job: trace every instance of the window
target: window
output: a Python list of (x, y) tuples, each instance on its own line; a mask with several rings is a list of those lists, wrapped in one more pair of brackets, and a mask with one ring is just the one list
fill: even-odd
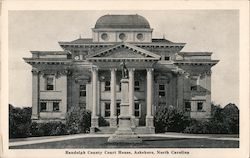
[(106, 33), (102, 33), (101, 35), (101, 39), (105, 41), (109, 40), (108, 39), (108, 34)]
[(191, 91), (197, 91), (197, 86), (191, 86)]
[(40, 100), (40, 111), (43, 112), (55, 112), (60, 111), (60, 104), (61, 100)]
[(121, 91), (121, 83), (120, 81), (119, 87), (119, 91)]
[(159, 97), (161, 97), (165, 96), (165, 85), (163, 84), (159, 84)]
[(140, 85), (139, 81), (135, 81), (134, 84), (134, 90), (136, 91), (140, 91)]
[(185, 104), (185, 111), (190, 112), (191, 110), (191, 102), (190, 101), (186, 101)]
[(203, 109), (203, 102), (197, 102), (197, 111), (202, 111)]
[(53, 111), (59, 111), (59, 102), (53, 102)]
[(86, 85), (80, 85), (80, 97), (86, 97)]
[(144, 37), (142, 33), (138, 33), (136, 37), (138, 37), (136, 38), (141, 41), (145, 38)]
[(110, 117), (110, 103), (105, 103), (105, 117)]
[(127, 37), (125, 33), (120, 33), (119, 35), (119, 39), (123, 41), (124, 41), (128, 38)]
[(140, 104), (139, 103), (135, 103), (135, 111), (134, 109), (135, 113), (135, 117), (140, 117)]
[(40, 102), (40, 110), (41, 112), (46, 111), (47, 107), (47, 102)]
[(46, 90), (54, 90), (54, 77), (52, 76), (47, 76), (46, 81)]
[(120, 114), (120, 103), (117, 103), (117, 116), (121, 115)]
[(105, 81), (105, 91), (110, 91), (110, 81)]
[(169, 56), (165, 56), (165, 58), (164, 59), (168, 61), (169, 59), (170, 61), (170, 57)]

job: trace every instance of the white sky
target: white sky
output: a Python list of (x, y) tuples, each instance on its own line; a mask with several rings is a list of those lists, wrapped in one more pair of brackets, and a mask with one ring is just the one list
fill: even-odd
[(31, 56), (30, 50), (61, 50), (58, 41), (71, 41), (77, 39), (81, 33), (82, 38), (91, 38), (92, 34), (91, 28), (93, 28), (97, 19), (104, 14), (138, 14), (143, 16), (149, 21), (150, 25), (153, 30), (153, 38), (161, 38), (164, 34), (167, 39), (174, 42), (182, 42), (187, 43), (182, 51), (204, 51), (213, 52), (212, 59), (220, 59), (220, 62), (212, 68), (212, 101), (223, 106), (231, 102), (238, 105), (239, 101), (239, 16), (238, 11), (234, 10), (197, 10), (175, 11), (170, 11), (10, 11), (9, 16), (9, 103), (17, 106), (31, 106), (32, 99), (31, 66), (25, 63), (22, 58)]

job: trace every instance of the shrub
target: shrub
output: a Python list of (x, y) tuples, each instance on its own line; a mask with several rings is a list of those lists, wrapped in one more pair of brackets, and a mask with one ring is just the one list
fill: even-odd
[(155, 115), (154, 122), (155, 126), (155, 130), (157, 133), (166, 132), (164, 131), (175, 132), (179, 132), (183, 131), (188, 124), (189, 124), (190, 120), (186, 117), (184, 116), (182, 112), (176, 110), (175, 108), (171, 107), (169, 108), (165, 106), (160, 106)]
[(66, 125), (64, 123), (57, 121), (53, 121), (55, 122), (50, 122), (40, 123), (32, 122), (31, 126), (30, 127), (30, 132), (31, 136), (49, 136), (62, 135), (67, 134)]
[(99, 124), (99, 126), (109, 126), (109, 122), (105, 120), (102, 116), (99, 116), (98, 120)]
[(29, 130), (31, 122), (31, 115), (32, 111), (30, 107), (20, 108), (13, 107), (13, 106), (9, 104), (9, 138), (19, 138), (28, 137), (29, 135)]
[(228, 105), (223, 108), (222, 108), (219, 106), (212, 105), (212, 109), (211, 118), (207, 120), (194, 121), (183, 131), (186, 133), (200, 133), (219, 134), (238, 134), (239, 132), (239, 111), (237, 107), (233, 104), (228, 104)]
[(66, 121), (67, 133), (72, 134), (81, 133), (85, 133), (89, 132), (91, 124), (91, 112), (82, 108), (81, 108), (77, 106), (72, 106), (68, 112), (66, 116)]

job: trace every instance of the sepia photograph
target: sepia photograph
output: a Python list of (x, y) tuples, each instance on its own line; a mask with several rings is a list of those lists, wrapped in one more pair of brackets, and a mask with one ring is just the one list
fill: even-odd
[[(31, 149), (33, 153), (47, 149), (56, 153), (57, 149), (64, 156), (138, 156), (186, 156), (190, 157), (199, 149), (213, 150), (222, 149), (229, 149), (235, 154), (241, 150), (244, 145), (249, 144), (239, 138), (250, 138), (241, 132), (244, 127), (248, 131), (248, 120), (242, 128), (242, 117), (247, 118), (245, 112), (249, 113), (248, 102), (244, 103), (241, 95), (243, 90), (239, 88), (246, 82), (241, 80), (241, 42), (241, 10), (232, 8), (216, 9), (139, 9), (108, 8), (103, 9), (34, 9), (13, 9), (7, 10), (5, 15), (7, 28), (6, 39), (7, 61), (7, 98), (4, 106), (7, 112), (4, 120), (7, 142), (6, 147), (8, 152), (13, 154)], [(246, 79), (248, 79), (248, 71), (246, 71)], [(249, 68), (247, 59), (247, 69)]]

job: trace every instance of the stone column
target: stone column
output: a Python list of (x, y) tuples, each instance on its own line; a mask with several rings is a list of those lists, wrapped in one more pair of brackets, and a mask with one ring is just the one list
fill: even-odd
[(116, 109), (116, 70), (115, 68), (111, 68), (111, 100), (110, 115), (110, 126), (112, 127), (116, 127), (117, 125)]
[(129, 69), (129, 112), (131, 116), (131, 126), (133, 129), (136, 125), (135, 122), (134, 107), (134, 73), (135, 69), (134, 68), (130, 68), (132, 69)]
[(98, 86), (97, 88), (98, 80), (98, 69), (96, 67), (92, 67), (92, 93), (93, 91), (92, 98), (92, 107), (93, 105), (92, 109), (91, 124), (90, 132), (92, 133), (95, 132), (95, 128), (98, 127), (98, 122), (97, 109), (97, 105), (98, 101), (97, 94)]
[(152, 110), (152, 106), (153, 90), (153, 86), (152, 88), (153, 82), (153, 70), (152, 68), (148, 68), (147, 71), (147, 107), (146, 122), (146, 126), (149, 127), (154, 127), (153, 122)]
[(35, 70), (32, 70), (32, 120), (37, 120), (39, 115), (39, 85), (40, 87), (39, 80), (39, 71)]

